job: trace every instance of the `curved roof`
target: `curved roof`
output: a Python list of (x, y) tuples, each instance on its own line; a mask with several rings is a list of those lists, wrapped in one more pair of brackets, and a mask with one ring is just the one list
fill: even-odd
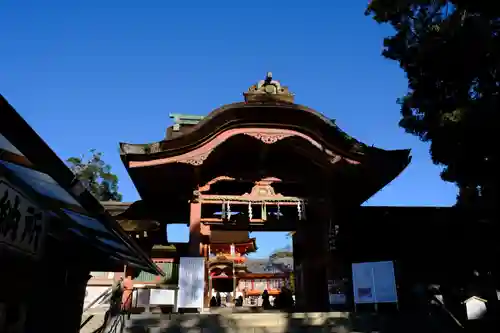
[(140, 144), (120, 143), (120, 151), (125, 162), (132, 161), (143, 161), (178, 155), (195, 149), (211, 139), (217, 134), (236, 128), (265, 128), (288, 129), (308, 136), (326, 148), (331, 150), (335, 153), (360, 162), (366, 155), (383, 154), (387, 158), (408, 158), (410, 150), (402, 150), (388, 151), (364, 144), (350, 136), (339, 128), (333, 120), (327, 118), (320, 113), (303, 105), (279, 102), (269, 101), (256, 104), (242, 103), (235, 103), (223, 106), (213, 111), (197, 124), (189, 128), (185, 133), (173, 138), (168, 138), (154, 143)]
[[(356, 163), (360, 163), (375, 159), (381, 162), (403, 165), (402, 170), (409, 162), (410, 150), (399, 150), (389, 151), (370, 146), (355, 139), (340, 129), (333, 120), (306, 106), (294, 103), (294, 96), (288, 89), (272, 78), (272, 74), (268, 73), (265, 79), (254, 85), (244, 94), (245, 102), (228, 104), (214, 110), (205, 117), (187, 117), (183, 129), (179, 123), (174, 125), (178, 131), (177, 135), (171, 135), (159, 142), (137, 144), (125, 143), (120, 143), (120, 148), (122, 159), (127, 168), (163, 164), (173, 160), (165, 160), (165, 158), (188, 154), (207, 144), (212, 150), (232, 136), (242, 134), (248, 134), (269, 144), (276, 141), (265, 141), (259, 129), (275, 130), (275, 135), (300, 137), (313, 144), (321, 151), (334, 158), (338, 157)], [(139, 162), (156, 161), (155, 163), (141, 163)], [(188, 163), (199, 165), (188, 160)], [(175, 114), (176, 118), (182, 117)]]
[[(359, 165), (363, 171), (357, 172), (350, 181), (352, 186), (356, 186), (352, 181), (359, 181), (368, 185), (355, 201), (364, 201), (399, 175), (411, 161), (410, 150), (385, 150), (365, 144), (353, 138), (340, 129), (335, 122), (309, 107), (294, 103), (293, 96), (287, 89), (269, 76), (253, 86), (244, 94), (245, 102), (229, 104), (216, 109), (202, 119), (190, 119), (184, 124), (175, 124), (177, 133), (157, 142), (141, 144), (120, 143), (121, 157), (143, 199), (159, 195), (158, 191), (154, 192), (147, 188), (170, 172), (154, 170), (148, 167), (167, 165), (172, 165), (170, 180), (161, 179), (170, 182), (170, 188), (178, 188), (183, 184), (188, 187), (186, 180), (190, 177), (195, 177), (194, 169), (209, 160), (207, 155), (216, 153), (219, 145), (224, 152), (225, 142), (244, 142), (240, 141), (231, 141), (233, 137), (249, 136), (265, 145), (281, 141), (294, 149), (294, 154), (298, 154), (314, 164), (320, 163), (322, 169), (329, 170), (346, 164)], [(179, 180), (181, 169), (183, 173), (184, 180)], [(284, 145), (273, 145), (279, 150)], [(222, 155), (218, 155), (213, 159), (220, 159)], [(227, 164), (219, 164), (223, 167)]]

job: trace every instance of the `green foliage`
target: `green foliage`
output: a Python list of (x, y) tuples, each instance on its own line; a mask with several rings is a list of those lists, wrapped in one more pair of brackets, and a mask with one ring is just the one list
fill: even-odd
[(399, 99), (402, 117), (399, 126), (426, 142), (430, 142), (430, 152), (434, 163), (444, 166), (442, 177), (445, 181), (456, 183), (460, 190), (458, 204), (481, 209), (493, 208), (498, 200), (498, 189), (499, 151), (498, 145), (500, 94), (500, 7), (493, 1), (437, 0), (372, 0), (365, 14), (370, 15), (379, 23), (389, 23), (396, 33), (384, 40), (383, 56), (398, 62), (408, 78), (408, 93)]
[(66, 162), (70, 168), (77, 177), (96, 198), (101, 201), (122, 201), (122, 196), (118, 191), (118, 177), (111, 172), (111, 166), (105, 163), (102, 159), (102, 153), (98, 152), (93, 148), (90, 152), (91, 156), (88, 158), (84, 155), (80, 157), (71, 157)]
[(270, 255), (270, 259), (271, 261), (276, 259), (289, 257), (293, 258), (293, 251), (290, 246), (284, 247), (286, 248), (276, 250)]

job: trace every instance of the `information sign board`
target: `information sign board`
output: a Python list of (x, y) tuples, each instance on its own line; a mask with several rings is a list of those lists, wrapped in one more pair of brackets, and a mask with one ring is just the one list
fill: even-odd
[(394, 266), (392, 261), (384, 261), (380, 262), (372, 262), (356, 263), (352, 264), (352, 268), (354, 295), (354, 299), (356, 304), (369, 303), (398, 303), (397, 292), (394, 270)]
[(179, 281), (178, 304), (178, 308), (194, 308), (203, 309), (205, 276), (205, 262), (203, 257), (180, 257), (179, 274)]

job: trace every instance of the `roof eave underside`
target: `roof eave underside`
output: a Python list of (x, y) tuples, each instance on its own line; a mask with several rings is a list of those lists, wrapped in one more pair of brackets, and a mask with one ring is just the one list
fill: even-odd
[[(360, 166), (362, 171), (355, 180), (355, 184), (352, 184), (353, 188), (357, 188), (358, 192), (356, 196), (352, 201), (353, 204), (361, 204), (370, 198), (398, 177), (407, 167), (411, 163), (410, 150), (398, 150), (384, 151), (380, 150), (369, 159), (364, 161)], [(129, 168), (129, 174), (134, 184), (148, 182), (150, 181), (150, 170), (146, 167)], [(123, 218), (129, 215), (132, 219), (133, 215), (128, 214), (135, 209), (127, 210), (120, 214), (118, 218)], [(190, 164), (185, 167), (193, 167)], [(169, 186), (177, 186), (170, 183)], [(136, 205), (140, 205), (139, 201)], [(135, 217), (141, 218), (139, 215)]]
[[(359, 187), (358, 197), (351, 203), (356, 204), (361, 204), (367, 200), (400, 175), (411, 162), (410, 149), (406, 150), (400, 150), (384, 151), (380, 153), (384, 155), (381, 159), (375, 159), (370, 169), (377, 172), (377, 176), (371, 177), (370, 173), (366, 172), (364, 178), (359, 180), (364, 185)], [(147, 204), (147, 200), (139, 200), (133, 203), (125, 204), (116, 210), (116, 218), (133, 220), (150, 219), (154, 220), (162, 216), (161, 214), (157, 215), (153, 214), (156, 208)], [(135, 168), (134, 173), (130, 175), (134, 183), (139, 173), (147, 175), (149, 168)], [(108, 208), (113, 209), (113, 204), (109, 204)]]
[(369, 169), (377, 173), (377, 177), (372, 177), (370, 173), (365, 174), (363, 181), (367, 183), (365, 193), (360, 193), (359, 204), (361, 204), (370, 198), (398, 177), (408, 166), (411, 162), (411, 150), (407, 149), (408, 150), (400, 150), (384, 151), (383, 154), (388, 155), (384, 158), (378, 159), (372, 159), (369, 164), (370, 165)]

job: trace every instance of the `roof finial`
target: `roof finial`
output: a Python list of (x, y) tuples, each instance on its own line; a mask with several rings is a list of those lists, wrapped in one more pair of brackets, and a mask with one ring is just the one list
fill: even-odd
[(273, 81), (272, 72), (267, 72), (264, 80), (260, 80), (256, 85), (252, 85), (247, 92), (244, 92), (245, 102), (249, 103), (254, 102), (281, 102), (294, 103), (294, 95), (288, 91), (288, 87), (281, 86), (280, 82), (274, 79)]
[(271, 83), (272, 79), (272, 72), (267, 72), (266, 77), (266, 82)]

